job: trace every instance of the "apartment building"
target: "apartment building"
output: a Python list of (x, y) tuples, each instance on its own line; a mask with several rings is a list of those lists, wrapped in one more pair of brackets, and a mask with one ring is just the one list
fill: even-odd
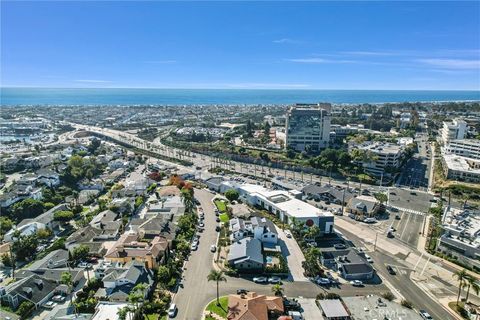
[(451, 140), (464, 139), (466, 135), (467, 129), (467, 124), (464, 120), (460, 119), (455, 119), (450, 122), (444, 121), (441, 133), (442, 142), (445, 144), (449, 143)]
[(286, 148), (291, 148), (297, 151), (308, 151), (317, 152), (328, 147), (330, 136), (330, 121), (331, 123), (330, 110), (331, 106), (328, 104), (297, 104), (289, 109), (287, 113), (286, 126)]
[(349, 149), (350, 153), (354, 149), (359, 149), (365, 151), (369, 156), (364, 160), (356, 162), (361, 165), (362, 165), (366, 172), (379, 176), (386, 173), (390, 169), (397, 169), (401, 166), (404, 153), (404, 147), (396, 144), (383, 142), (376, 142), (368, 141), (361, 144), (350, 144)]

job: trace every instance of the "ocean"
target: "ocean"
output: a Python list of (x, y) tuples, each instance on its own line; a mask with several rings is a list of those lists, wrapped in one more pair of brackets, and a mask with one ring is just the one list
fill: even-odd
[(68, 89), (50, 88), (0, 88), (0, 105), (8, 106), (15, 105), (184, 105), (229, 104), (251, 105), (258, 104), (278, 104), (307, 103), (324, 102), (349, 104), (362, 103), (409, 102), (441, 101), (480, 101), (480, 91), (446, 91), (404, 90), (306, 90), (284, 89), (274, 90), (260, 89), (256, 90), (250, 89), (157, 89), (83, 88)]

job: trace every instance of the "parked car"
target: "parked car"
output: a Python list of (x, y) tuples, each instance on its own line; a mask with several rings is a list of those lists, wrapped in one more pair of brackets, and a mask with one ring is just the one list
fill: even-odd
[(258, 283), (267, 283), (268, 281), (267, 277), (261, 276), (259, 277), (255, 277), (253, 278), (253, 282)]
[(298, 301), (294, 299), (290, 300), (285, 298), (283, 301), (285, 309), (288, 310), (297, 310), (297, 311), (301, 309), (301, 305)]
[(271, 284), (280, 284), (281, 282), (281, 278), (276, 276), (275, 276), (268, 278), (268, 282)]
[(191, 248), (192, 251), (196, 251), (198, 249), (198, 245), (196, 243), (192, 243)]
[(205, 226), (205, 225), (202, 221), (201, 224), (200, 222), (198, 226), (201, 228), (204, 228)]
[(338, 244), (334, 244), (334, 248), (337, 249), (345, 249), (347, 248), (345, 244), (339, 243)]
[(426, 320), (433, 320), (433, 319), (430, 314), (426, 311), (424, 310), (420, 310), (419, 313), (422, 318)]
[(220, 232), (221, 230), (221, 228), (218, 224), (215, 228), (216, 233), (217, 232)]
[(176, 316), (178, 308), (177, 310), (177, 308), (175, 303), (172, 303), (169, 308), (168, 310), (168, 314), (169, 318), (174, 318)]
[(58, 304), (52, 301), (49, 301), (47, 302), (43, 305), (45, 308), (52, 309)]
[(350, 284), (353, 286), (355, 286), (359, 287), (363, 286), (363, 282), (359, 280), (352, 280), (351, 282), (350, 280)]
[(316, 281), (317, 284), (322, 285), (327, 285), (331, 284), (331, 283), (330, 279), (326, 278), (317, 278)]
[(366, 223), (374, 223), (378, 221), (374, 218), (366, 218), (362, 221)]
[(373, 260), (369, 255), (365, 254), (365, 256), (366, 260), (370, 263), (373, 263)]
[(215, 245), (211, 245), (210, 250), (212, 252), (216, 252), (216, 246)]
[(237, 289), (237, 295), (246, 294), (247, 294), (248, 290), (244, 289)]
[(62, 302), (65, 301), (65, 297), (61, 295), (56, 295), (52, 297), (52, 301), (58, 302)]
[(289, 230), (285, 230), (285, 236), (288, 238), (292, 238), (292, 235), (290, 231)]
[(221, 221), (219, 217), (217, 217), (216, 220), (217, 224), (218, 223)]
[(396, 273), (392, 266), (388, 265), (387, 266), (386, 268), (389, 273), (389, 274), (393, 275), (397, 274)]

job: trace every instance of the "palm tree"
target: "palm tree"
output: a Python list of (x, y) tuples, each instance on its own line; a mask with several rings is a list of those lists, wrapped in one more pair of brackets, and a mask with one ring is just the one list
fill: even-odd
[(283, 296), (284, 289), (283, 288), (281, 285), (282, 284), (276, 284), (272, 286), (272, 292), (273, 292), (275, 296)]
[(70, 296), (70, 304), (73, 306), (75, 314), (77, 315), (77, 312), (75, 304), (74, 304), (72, 299), (73, 297), (73, 280), (72, 275), (70, 272), (66, 271), (62, 273), (61, 276), (60, 282), (68, 287)]
[(216, 292), (217, 306), (219, 306), (220, 305), (219, 300), (219, 282), (224, 281), (222, 282), (227, 282), (227, 280), (225, 276), (224, 275), (223, 271), (221, 271), (211, 270), (211, 271), (207, 277), (207, 280), (210, 281), (215, 281), (216, 283)]
[(479, 294), (480, 290), (480, 285), (477, 283), (478, 279), (472, 276), (468, 275), (467, 275), (466, 279), (467, 291), (465, 300), (468, 304), (469, 294), (470, 288), (472, 288), (477, 295)]
[(461, 290), (465, 280), (467, 279), (468, 275), (466, 269), (462, 269), (464, 270), (459, 270), (454, 273), (453, 276), (453, 277), (458, 279), (459, 283), (459, 287), (456, 304), (458, 305), (460, 298)]
[(133, 306), (133, 310), (134, 314), (138, 314), (137, 313), (140, 309), (140, 305), (144, 300), (145, 296), (145, 292), (147, 288), (146, 284), (144, 283), (138, 283), (129, 294), (128, 297), (128, 301), (131, 302)]
[(181, 196), (183, 203), (185, 207), (186, 212), (192, 212), (194, 206), (193, 197), (193, 189), (190, 189), (182, 188), (181, 192)]

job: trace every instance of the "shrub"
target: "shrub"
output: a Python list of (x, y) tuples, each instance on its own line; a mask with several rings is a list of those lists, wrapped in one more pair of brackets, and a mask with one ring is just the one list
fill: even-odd
[(403, 299), (401, 302), (401, 305), (404, 307), (411, 309), (413, 308), (413, 306), (411, 302), (407, 300)]
[(395, 296), (390, 292), (386, 292), (381, 295), (384, 299), (385, 299), (389, 301), (391, 301), (395, 299)]
[(54, 213), (54, 220), (58, 221), (62, 221), (65, 222), (70, 220), (73, 219), (74, 215), (72, 211), (63, 210)]

